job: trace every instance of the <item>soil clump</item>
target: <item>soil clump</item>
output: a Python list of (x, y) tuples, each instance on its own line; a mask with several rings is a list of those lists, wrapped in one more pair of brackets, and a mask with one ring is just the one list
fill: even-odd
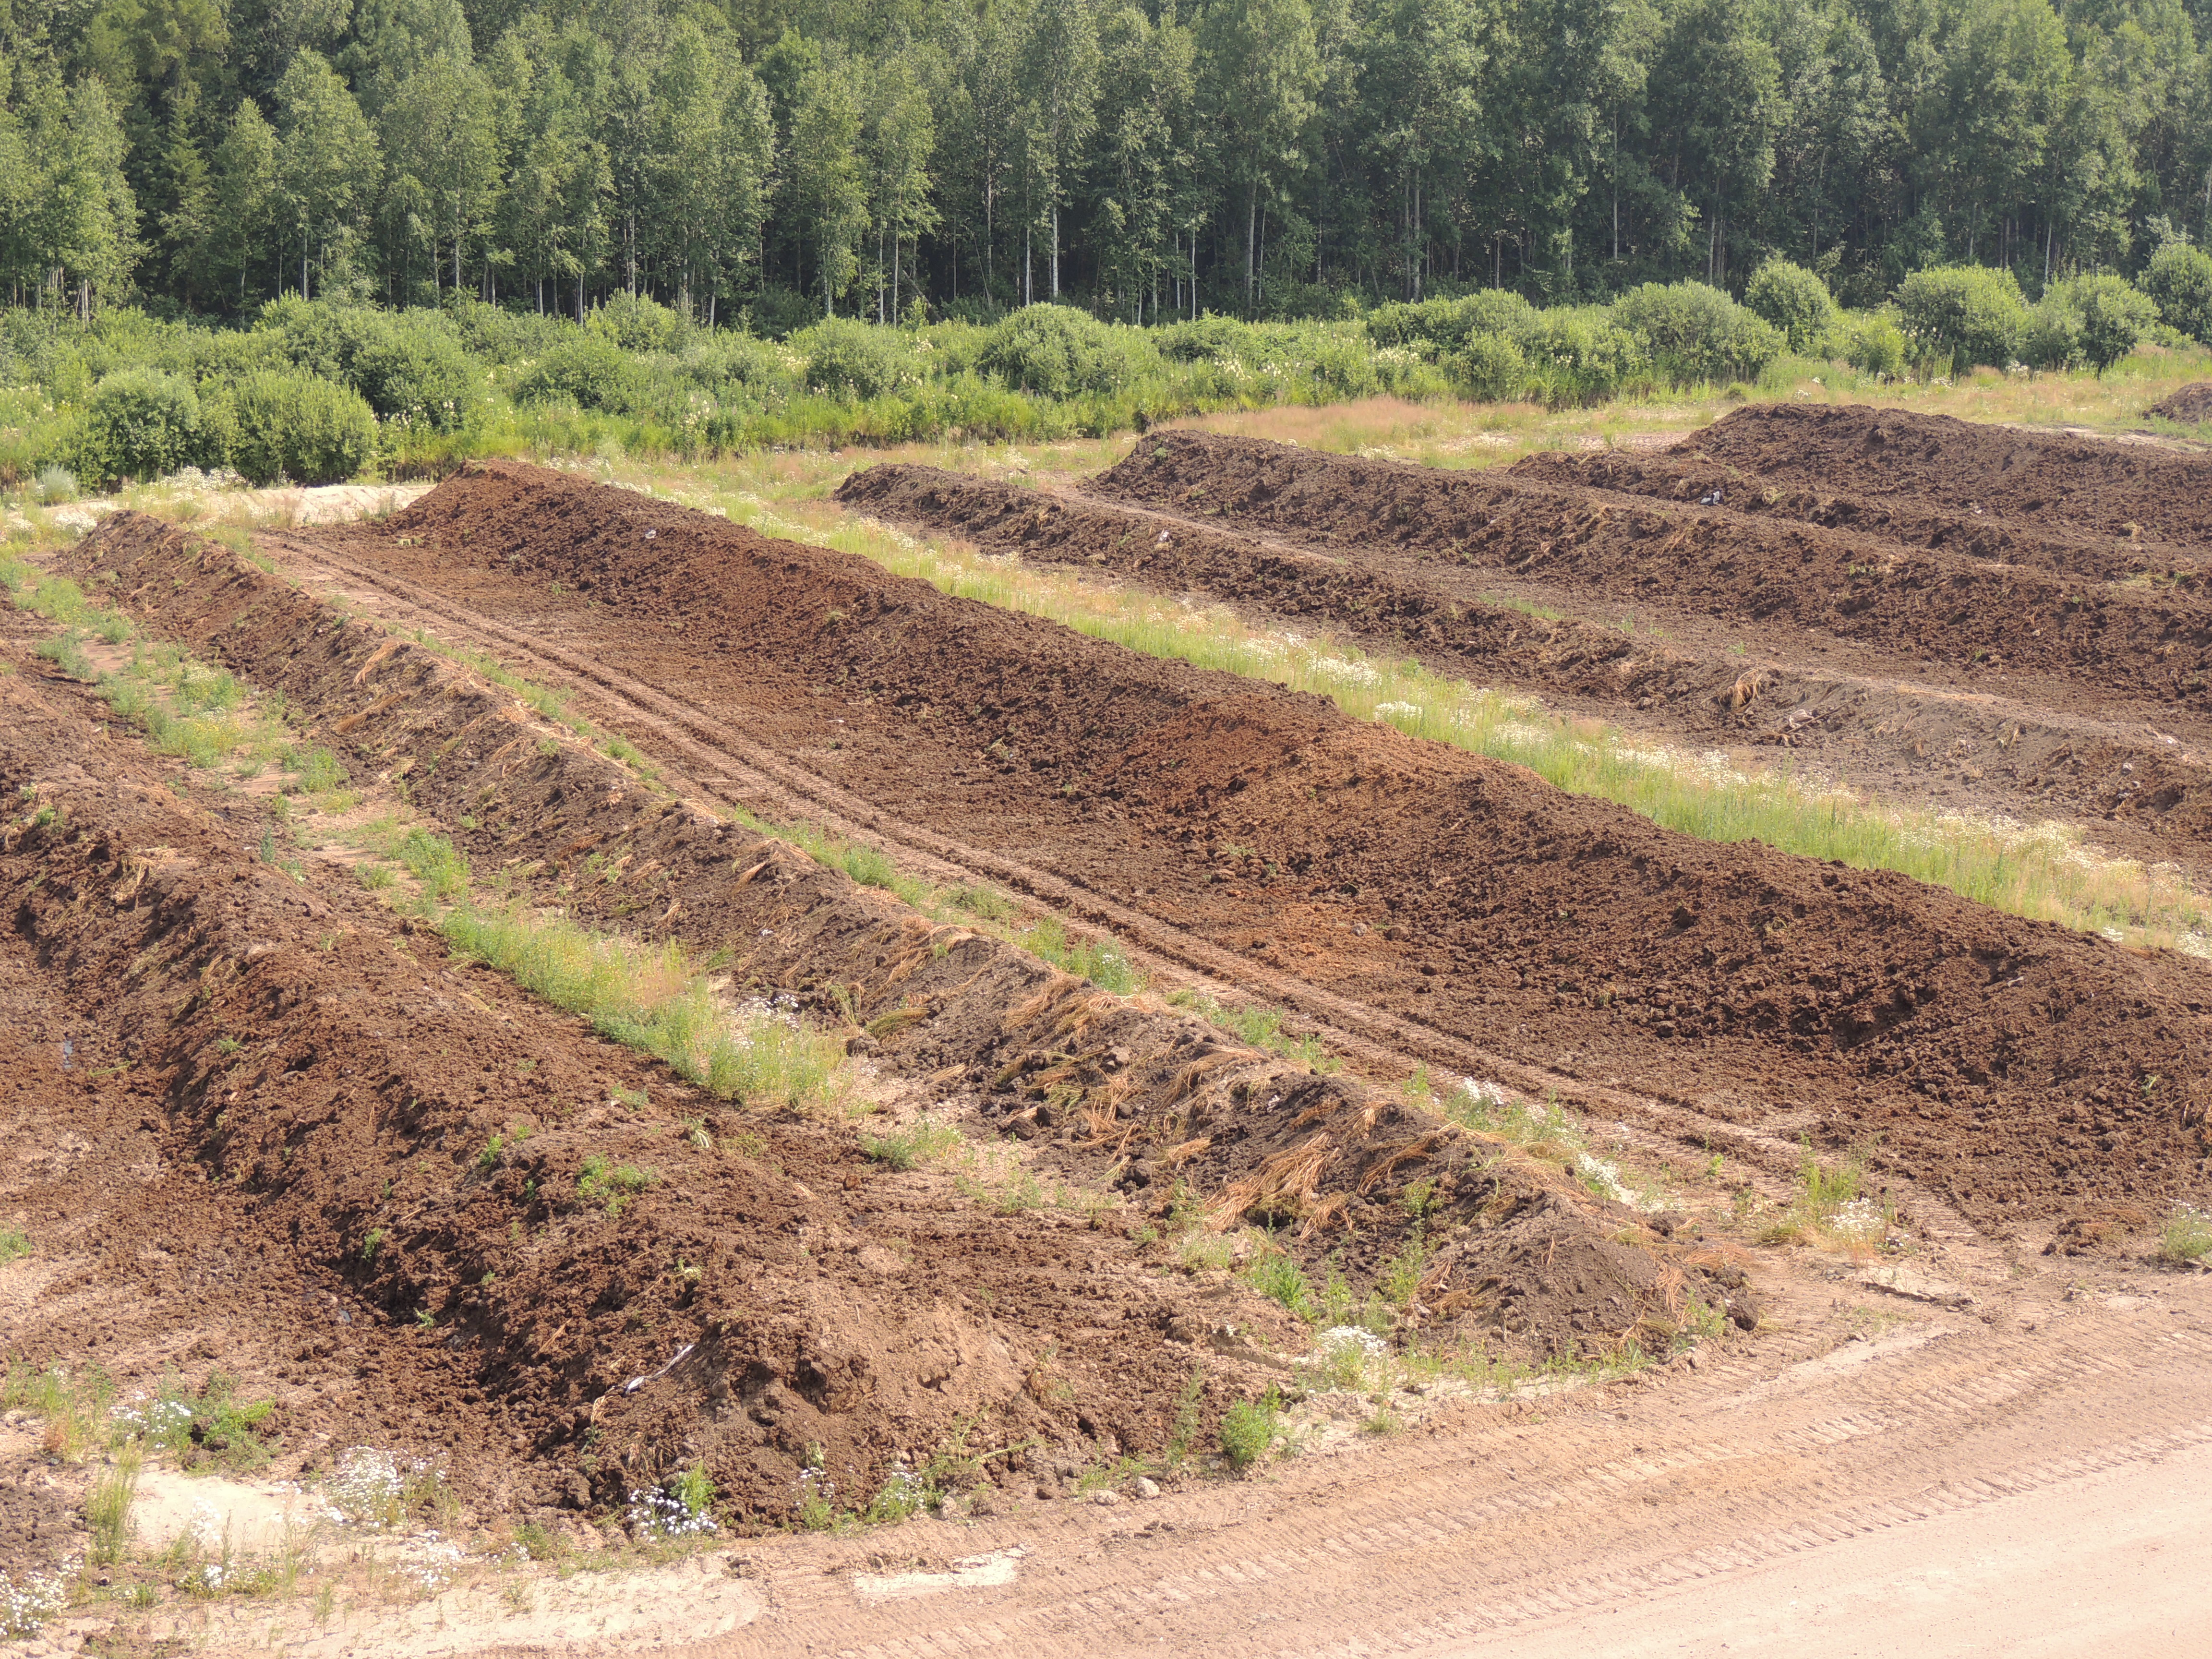
[(2200, 425), (2212, 422), (2212, 382), (2197, 382), (2181, 388), (2145, 410), (2147, 416), (2163, 418), (2184, 425)]
[(594, 652), (744, 718), (885, 811), (1021, 856), (1226, 948), (1413, 1023), (1550, 1066), (1839, 1148), (1878, 1139), (1877, 1165), (1926, 1184), (1990, 1231), (2203, 1190), (2204, 970), (2183, 958), (2134, 956), (2096, 939), (2002, 915), (1903, 878), (1673, 836), (1610, 804), (1564, 796), (1524, 771), (1351, 721), (1324, 701), (1137, 656), (1038, 620), (951, 599), (852, 556), (758, 537), (708, 516), (512, 463), (473, 466), (387, 525), (345, 532), (346, 549), (470, 602), (589, 637)]

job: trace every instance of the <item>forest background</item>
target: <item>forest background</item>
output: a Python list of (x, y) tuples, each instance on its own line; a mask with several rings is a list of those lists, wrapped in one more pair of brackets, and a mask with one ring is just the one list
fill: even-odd
[(376, 456), (404, 471), (480, 447), (492, 411), (558, 448), (562, 413), (627, 418), (641, 441), (681, 450), (802, 440), (1107, 430), (1212, 404), (1396, 393), (1583, 401), (1686, 382), (1755, 383), (1784, 355), (1847, 362), (1870, 375), (2106, 366), (2145, 337), (2179, 349), (2212, 328), (2212, 0), (0, 0), (0, 483), (64, 470), (97, 483), (178, 465), (234, 465), (251, 477), (344, 476)]

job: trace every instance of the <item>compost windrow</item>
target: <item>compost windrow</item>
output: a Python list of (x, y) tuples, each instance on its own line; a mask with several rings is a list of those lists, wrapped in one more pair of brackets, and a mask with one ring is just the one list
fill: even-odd
[(2204, 969), (1994, 912), (1905, 879), (1673, 835), (1608, 804), (1565, 796), (1523, 770), (1350, 720), (1323, 700), (1138, 656), (1047, 623), (947, 597), (853, 556), (758, 537), (713, 517), (514, 463), (473, 466), (392, 521), (330, 536), (347, 550), (522, 627), (560, 634), (625, 673), (710, 708), (891, 814), (1018, 858), (1316, 986), (1574, 1078), (1610, 1083), (1837, 1148), (1858, 1145), (1995, 1231), (2091, 1212), (2145, 1220), (2172, 1197), (2204, 1193)]
[[(881, 464), (850, 474), (836, 492), (842, 505), (917, 530), (957, 535), (994, 556), (1058, 563), (1177, 599), (1198, 592), (1236, 605), (1265, 629), (1323, 630), (1382, 658), (1413, 657), (1428, 671), (1540, 696), (1555, 709), (1623, 721), (1648, 743), (1787, 747), (1888, 796), (2080, 823), (2100, 819), (2100, 839), (2118, 853), (2212, 870), (2212, 768), (2142, 719), (2107, 718), (2096, 694), (2063, 682), (2006, 680), (2007, 696), (1884, 675), (1838, 643), (1771, 624), (1759, 631), (1755, 655), (1723, 630), (1686, 624), (1680, 612), (1621, 617), (1607, 595), (1534, 583), (1375, 540), (1320, 548), (1241, 528), (1222, 517), (1174, 514), (1088, 493), (999, 483), (921, 465)], [(1677, 467), (1670, 459), (1589, 457), (1592, 469)], [(1577, 457), (1535, 457), (1571, 480)], [(1719, 487), (1688, 471), (1675, 489)]]
[(1938, 671), (1962, 687), (2014, 696), (2019, 684), (2063, 687), (2099, 706), (2184, 714), (2201, 722), (2212, 710), (2212, 601), (2178, 581), (2130, 583), (2022, 566), (1812, 522), (1738, 511), (1728, 501), (1696, 497), (1680, 505), (1491, 472), (1448, 470), (1333, 455), (1259, 441), (1174, 430), (1151, 436), (1085, 488), (1101, 496), (1346, 553), (1383, 549), (1459, 566), (1470, 584), (1486, 574), (1551, 583), (1608, 603), (1650, 605), (1767, 631), (1779, 625), (1849, 642), (1893, 673)]

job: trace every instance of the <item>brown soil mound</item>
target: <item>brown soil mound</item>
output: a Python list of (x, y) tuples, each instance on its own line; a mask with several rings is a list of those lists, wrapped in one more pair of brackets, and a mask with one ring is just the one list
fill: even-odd
[(2201, 556), (2212, 549), (2212, 456), (2151, 445), (2051, 434), (1875, 406), (1774, 404), (1742, 408), (1685, 439), (1676, 449), (1765, 479), (1877, 497), (1906, 496), (1926, 511), (1990, 516), (2149, 546), (2154, 556)]
[(2133, 957), (2094, 939), (2001, 915), (1904, 879), (1673, 836), (1611, 805), (1561, 795), (1523, 771), (1352, 722), (1322, 701), (1137, 656), (1035, 619), (951, 599), (854, 557), (757, 537), (714, 518), (521, 465), (473, 467), (380, 531), (356, 532), (346, 545), (485, 602), (509, 593), (624, 652), (651, 647), (657, 672), (813, 751), (835, 732), (838, 781), (907, 820), (1006, 848), (1220, 945), (1437, 1031), (1727, 1115), (1752, 1101), (1800, 1103), (1778, 1116), (1834, 1146), (1880, 1135), (1883, 1158), (1995, 1227), (2089, 1203), (2201, 1190), (2203, 970), (2183, 958)]
[(961, 535), (997, 553), (1014, 552), (1032, 560), (1100, 568), (1166, 592), (1200, 590), (1226, 599), (1256, 601), (1272, 616), (1326, 623), (1416, 651), (1426, 660), (1444, 655), (1562, 692), (1612, 701), (1664, 696), (1719, 711), (1741, 667), (1712, 668), (1647, 646), (1615, 628), (1570, 619), (1538, 621), (1524, 610), (1470, 599), (1434, 576), (1449, 570), (1430, 561), (1355, 562), (1194, 523), (1168, 523), (1110, 503), (975, 479), (928, 466), (893, 463), (854, 473), (839, 487), (839, 501), (867, 513)]
[(1896, 544), (1805, 524), (1643, 501), (1626, 502), (1500, 476), (1347, 459), (1272, 443), (1177, 431), (1155, 434), (1090, 486), (1102, 495), (1328, 548), (1381, 546), (1449, 559), (1467, 567), (1571, 585), (1583, 593), (1760, 623), (1787, 623), (1976, 677), (2006, 672), (2065, 677), (2099, 690), (2212, 709), (2212, 606), (2172, 589), (2123, 589), (1929, 551), (1901, 553)]
[[(128, 1097), (57, 1086), (22, 1103), (64, 1133), (99, 1141), (151, 1124), (172, 1171), (69, 1243), (179, 1325), (206, 1321), (201, 1290), (218, 1287), (242, 1343), (278, 1354), (284, 1379), (360, 1373), (358, 1395), (334, 1412), (302, 1386), (270, 1427), (296, 1443), (319, 1434), (441, 1453), (462, 1490), (501, 1506), (610, 1506), (700, 1456), (737, 1512), (775, 1522), (792, 1516), (811, 1446), (846, 1502), (865, 1501), (897, 1458), (924, 1458), (969, 1417), (1088, 1462), (1105, 1444), (1157, 1451), (1195, 1356), (1167, 1336), (1219, 1306), (1135, 1266), (1117, 1237), (1054, 1210), (1004, 1217), (880, 1178), (846, 1134), (775, 1115), (739, 1115), (568, 1020), (544, 1014), (492, 973), (448, 967), (435, 936), (406, 937), (366, 895), (309, 891), (232, 844), (109, 744), (97, 778), (58, 758), (97, 743), (86, 715), (9, 680), (0, 782), (65, 811), (64, 828), (9, 830), (0, 890), (50, 983), (100, 1030), (76, 1066), (131, 1068)], [(72, 1305), (67, 1317), (26, 1320), (10, 1346), (36, 1360), (115, 1345)], [(655, 1176), (617, 1214), (580, 1194), (579, 1170), (589, 1156)], [(46, 1185), (40, 1231), (48, 1240), (81, 1212), (82, 1194), (66, 1178)], [(1210, 1368), (1210, 1411), (1260, 1382), (1227, 1359)], [(1279, 1340), (1289, 1326), (1245, 1298), (1237, 1311)], [(690, 1144), (687, 1118), (723, 1137), (711, 1152)]]
[(1731, 514), (1792, 520), (1854, 532), (1945, 554), (2112, 581), (2154, 574), (2171, 577), (2185, 592), (2201, 592), (2209, 562), (2201, 554), (2167, 544), (2064, 534), (2031, 518), (2006, 519), (1936, 506), (1907, 495), (1881, 496), (1844, 495), (1828, 487), (1774, 483), (1696, 450), (1680, 448), (1662, 453), (1614, 451), (1583, 454), (1547, 452), (1524, 457), (1510, 469), (1511, 476), (1533, 482), (1692, 504), (1717, 495)]
[(2184, 387), (2145, 410), (2147, 416), (2164, 418), (2185, 425), (2212, 424), (2212, 382), (2198, 382)]
[[(386, 1432), (417, 1443), (453, 1406), (455, 1477), (478, 1493), (513, 1487), (524, 1500), (608, 1506), (698, 1457), (741, 1514), (788, 1519), (811, 1447), (849, 1504), (979, 1419), (995, 1444), (1037, 1443), (990, 1474), (1164, 1449), (1194, 1364), (1206, 1371), (1201, 1424), (1285, 1371), (1265, 1351), (1297, 1336), (1280, 1310), (1217, 1279), (1163, 1279), (1140, 1263), (1135, 1216), (1111, 1204), (1038, 1209), (1042, 1187), (978, 1206), (943, 1176), (889, 1177), (843, 1133), (772, 1111), (736, 1110), (534, 1009), (487, 972), (437, 969), (434, 937), (394, 943), (387, 912), (343, 890), (312, 897), (119, 763), (98, 786), (52, 758), (82, 746), (74, 732), (0, 744), (0, 786), (34, 778), (71, 829), (12, 830), (0, 877), (27, 941), (70, 969), (63, 986), (168, 1118), (170, 1139), (246, 1207), (234, 1235), (342, 1293), (362, 1316), (350, 1333), (436, 1375), (363, 1387)], [(117, 514), (70, 558), (143, 621), (271, 687), (340, 744), (359, 774), (402, 777), (483, 869), (501, 864), (514, 889), (615, 926), (723, 951), (738, 980), (873, 1027), (854, 1043), (1033, 1144), (1040, 1174), (1114, 1181), (1152, 1212), (1194, 1203), (1222, 1224), (1267, 1221), (1322, 1275), (1324, 1256), (1361, 1291), (1403, 1248), (1416, 1206), (1432, 1248), (1409, 1322), (1540, 1358), (1663, 1337), (1700, 1301), (1755, 1316), (1742, 1277), (1665, 1243), (1631, 1212), (1366, 1087), (1236, 1046), (1186, 1015), (1107, 997), (989, 937), (925, 920), (784, 847), (652, 793), (608, 760), (548, 737), (519, 706), (428, 652), (335, 617), (296, 590), (155, 520)], [(585, 1158), (659, 1176), (616, 1216), (578, 1193)], [(63, 1352), (66, 1322), (24, 1334), (29, 1352)], [(329, 1309), (318, 1307), (302, 1357), (321, 1357)], [(166, 1024), (184, 983), (197, 1000)]]
[[(883, 464), (853, 474), (839, 487), (842, 503), (914, 527), (957, 534), (992, 552), (1111, 574), (1170, 597), (1195, 591), (1256, 609), (1273, 623), (1316, 623), (1381, 655), (1413, 654), (1431, 671), (1535, 692), (1564, 708), (1660, 725), (1663, 741), (1680, 735), (1813, 750), (1862, 780), (1885, 755), (1900, 773), (1922, 775), (1929, 757), (1972, 752), (1975, 780), (2027, 810), (2097, 817), (2143, 836), (2148, 857), (2212, 863), (2212, 777), (2186, 753), (2147, 732), (2087, 732), (2071, 713), (1982, 696), (1929, 697), (1923, 685), (1858, 678), (1826, 665), (1735, 656), (1709, 642), (1703, 653), (1601, 621), (1556, 613), (1573, 596), (1547, 590), (1544, 605), (1507, 605), (1487, 591), (1498, 578), (1419, 554), (1365, 544), (1328, 553), (1078, 494), (992, 483), (927, 466)], [(1522, 462), (1568, 483), (1676, 495), (1735, 483), (1718, 469), (1664, 457), (1541, 455)], [(1804, 492), (1740, 492), (1757, 512), (1814, 499)]]

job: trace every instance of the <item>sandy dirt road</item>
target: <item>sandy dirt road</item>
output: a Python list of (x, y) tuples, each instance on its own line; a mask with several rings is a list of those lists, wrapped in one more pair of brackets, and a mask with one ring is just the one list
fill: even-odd
[(1248, 1486), (1114, 1507), (1054, 1505), (971, 1523), (923, 1522), (853, 1540), (786, 1540), (749, 1547), (740, 1567), (765, 1594), (759, 1619), (698, 1655), (1136, 1654), (1305, 1656), (1588, 1653), (1860, 1655), (2173, 1652), (2212, 1625), (2212, 1291), (2203, 1275), (2100, 1291), (2037, 1272), (1990, 1307), (1909, 1320), (1835, 1346), (1809, 1291), (1775, 1338), (1728, 1362), (1560, 1396), (1534, 1409), (1443, 1412), (1409, 1436), (1339, 1455), (1297, 1457)]

